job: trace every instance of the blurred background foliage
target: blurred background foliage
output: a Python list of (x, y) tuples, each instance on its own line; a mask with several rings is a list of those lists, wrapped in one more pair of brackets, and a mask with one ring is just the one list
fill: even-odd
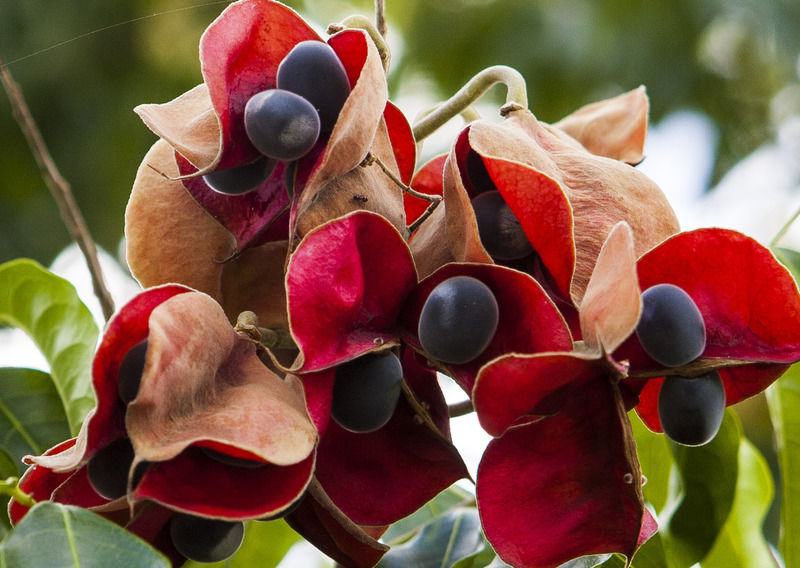
[[(389, 84), (394, 94), (423, 79), (431, 103), (448, 96), (483, 67), (501, 63), (516, 67), (527, 79), (532, 111), (541, 119), (554, 122), (577, 106), (645, 84), (651, 98), (653, 122), (678, 109), (698, 110), (714, 120), (719, 138), (713, 181), (771, 136), (774, 126), (789, 113), (799, 113), (798, 56), (800, 52), (800, 4), (794, 0), (654, 0), (646, 2), (571, 0), (552, 2), (541, 0), (386, 0), (394, 58)], [(104, 0), (0, 0), (0, 53), (22, 87), (54, 157), (73, 190), (98, 243), (115, 253), (122, 236), (124, 208), (135, 171), (154, 137), (130, 110), (139, 103), (167, 101), (201, 81), (196, 49), (202, 31), (227, 3), (198, 0), (131, 0), (110, 3)], [(69, 240), (4, 96), (0, 98), (0, 262), (24, 255), (48, 264)], [(371, 15), (372, 0), (311, 0), (286, 2), (312, 19), (319, 29), (355, 11)]]

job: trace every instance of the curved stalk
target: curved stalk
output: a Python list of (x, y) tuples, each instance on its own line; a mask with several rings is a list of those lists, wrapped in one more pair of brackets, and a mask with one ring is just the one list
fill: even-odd
[(489, 88), (498, 83), (506, 84), (507, 90), (506, 104), (501, 108), (501, 114), (505, 115), (515, 110), (527, 109), (528, 104), (525, 80), (520, 73), (511, 67), (500, 65), (496, 65), (485, 69), (476, 75), (449, 99), (440, 105), (416, 124), (413, 128), (414, 137), (417, 143), (430, 135), (452, 118), (461, 113), (484, 94)]

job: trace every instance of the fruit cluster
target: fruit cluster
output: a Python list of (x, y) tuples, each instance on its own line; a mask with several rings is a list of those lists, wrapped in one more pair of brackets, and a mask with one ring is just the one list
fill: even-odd
[[(648, 106), (643, 88), (580, 109), (554, 125), (542, 123), (527, 109), (521, 79), (505, 68), (499, 73), (510, 89), (502, 123), (478, 119), (465, 125), (446, 154), (416, 168), (416, 150), (432, 126), (463, 110), (455, 104), (497, 79), (490, 68), (413, 128), (387, 97), (385, 48), (378, 32), (346, 27), (324, 41), (296, 14), (274, 0), (240, 0), (228, 6), (200, 39), (203, 84), (167, 104), (138, 106), (137, 112), (159, 137), (137, 174), (126, 215), (127, 260), (144, 290), (111, 320), (93, 366), (98, 403), (79, 436), (33, 458), (20, 487), (34, 497), (92, 507), (164, 550), (174, 560), (216, 561), (234, 553), (243, 536), (243, 521), (283, 518), (300, 534), (343, 566), (366, 567), (376, 564), (388, 548), (377, 539), (384, 527), (411, 513), (468, 472), (450, 439), (449, 414), (436, 374), (448, 375), (465, 390), (484, 429), (493, 436), (481, 460), (475, 488), (483, 530), (502, 560), (516, 567), (554, 567), (578, 556), (606, 552), (631, 556), (657, 529), (642, 497), (642, 478), (627, 413), (634, 408), (648, 426), (681, 444), (700, 445), (714, 437), (726, 406), (763, 391), (800, 357), (800, 295), (792, 278), (767, 249), (742, 234), (719, 229), (682, 232), (661, 190), (633, 166), (641, 160)], [(14, 502), (11, 519), (18, 522), (28, 509)]]
[(273, 171), (278, 161), (294, 161), (308, 154), (317, 142), (321, 133), (330, 133), (350, 92), (350, 85), (346, 70), (332, 48), (324, 42), (308, 40), (296, 44), (277, 67), (276, 87), (258, 92), (249, 98), (244, 109), (244, 125), (249, 141), (263, 156), (250, 163), (206, 174), (202, 179), (214, 190), (225, 194), (236, 195), (251, 191), (264, 183)]

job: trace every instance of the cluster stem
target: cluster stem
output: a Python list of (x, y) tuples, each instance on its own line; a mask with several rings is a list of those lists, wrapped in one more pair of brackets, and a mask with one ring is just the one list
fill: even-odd
[(19, 479), (16, 477), (10, 477), (4, 480), (0, 480), (0, 495), (6, 495), (8, 496), (22, 505), (28, 507), (33, 507), (37, 502), (29, 495), (21, 490), (18, 485)]

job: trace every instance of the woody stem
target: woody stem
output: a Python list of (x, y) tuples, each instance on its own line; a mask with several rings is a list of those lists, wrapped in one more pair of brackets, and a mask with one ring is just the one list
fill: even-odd
[(12, 113), (24, 135), (39, 168), (41, 175), (57, 204), (60, 215), (73, 241), (77, 243), (86, 261), (91, 277), (95, 294), (99, 301), (106, 320), (110, 319), (115, 310), (113, 299), (106, 285), (95, 244), (71, 190), (70, 184), (64, 179), (57, 167), (47, 147), (43, 137), (28, 107), (20, 86), (15, 81), (4, 62), (0, 57), (0, 81), (7, 93), (12, 106)]

